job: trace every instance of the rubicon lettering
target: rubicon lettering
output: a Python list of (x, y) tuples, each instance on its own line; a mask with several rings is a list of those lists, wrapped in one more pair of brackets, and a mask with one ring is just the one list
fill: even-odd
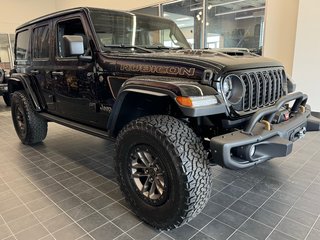
[(178, 67), (170, 66), (164, 66), (146, 65), (126, 64), (124, 64), (120, 66), (120, 70), (123, 71), (133, 72), (150, 73), (155, 73), (173, 75), (177, 75), (186, 76), (191, 77), (189, 76), (194, 76), (195, 72), (195, 68)]

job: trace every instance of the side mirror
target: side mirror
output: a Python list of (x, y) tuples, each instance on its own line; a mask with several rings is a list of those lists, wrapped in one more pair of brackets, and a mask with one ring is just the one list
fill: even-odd
[(63, 37), (64, 57), (79, 56), (84, 54), (84, 41), (82, 36), (78, 35), (64, 35)]

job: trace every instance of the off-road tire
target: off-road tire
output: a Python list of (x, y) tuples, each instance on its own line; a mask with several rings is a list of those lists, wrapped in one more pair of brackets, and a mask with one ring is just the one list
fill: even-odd
[(4, 101), (7, 106), (11, 106), (11, 101), (9, 93), (5, 93), (3, 96)]
[[(208, 164), (207, 156), (200, 140), (193, 131), (193, 130), (181, 121), (170, 116), (157, 115), (144, 117), (133, 121), (123, 128), (119, 134), (116, 141), (116, 149), (115, 166), (118, 176), (120, 187), (125, 196), (126, 200), (130, 203), (133, 212), (144, 221), (155, 228), (163, 230), (169, 230), (180, 226), (189, 221), (202, 211), (206, 204), (209, 198), (211, 190), (211, 173)], [(142, 144), (148, 146), (153, 150), (156, 151), (168, 177), (168, 189), (165, 199), (158, 205), (148, 204), (139, 193), (139, 190), (134, 183), (130, 166), (130, 153), (132, 149)]]
[[(26, 95), (25, 91), (17, 91), (12, 94), (11, 103), (11, 108), (12, 118), (16, 132), (22, 143), (26, 145), (33, 145), (42, 142), (46, 138), (47, 134), (47, 121), (39, 116), (33, 109)], [(18, 118), (23, 120), (24, 126), (22, 129), (20, 124), (19, 126), (19, 122)]]

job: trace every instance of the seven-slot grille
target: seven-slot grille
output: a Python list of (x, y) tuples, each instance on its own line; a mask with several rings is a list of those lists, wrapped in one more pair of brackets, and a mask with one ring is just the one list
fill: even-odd
[(269, 70), (253, 72), (250, 72), (240, 75), (240, 80), (241, 78), (244, 88), (244, 93), (242, 101), (242, 111), (249, 111), (253, 109), (260, 108), (272, 104), (278, 100), (283, 94), (283, 79), (284, 74), (282, 69), (273, 69)]

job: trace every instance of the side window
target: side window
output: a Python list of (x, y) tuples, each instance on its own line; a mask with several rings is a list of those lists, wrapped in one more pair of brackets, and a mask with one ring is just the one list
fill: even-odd
[(16, 41), (15, 56), (16, 60), (29, 60), (30, 56), (30, 47), (29, 43), (30, 37), (30, 31), (28, 30), (27, 30), (17, 33)]
[(49, 28), (47, 24), (46, 26), (42, 26), (34, 29), (33, 34), (33, 40), (32, 44), (33, 54), (32, 54), (34, 59), (48, 59), (49, 57)]
[(63, 40), (63, 36), (66, 35), (79, 35), (83, 37), (84, 43), (84, 48), (85, 52), (86, 52), (88, 44), (87, 43), (87, 39), (82, 23), (80, 19), (73, 19), (64, 21), (58, 23), (57, 30), (57, 56), (63, 58), (61, 57), (66, 57), (65, 54)]

